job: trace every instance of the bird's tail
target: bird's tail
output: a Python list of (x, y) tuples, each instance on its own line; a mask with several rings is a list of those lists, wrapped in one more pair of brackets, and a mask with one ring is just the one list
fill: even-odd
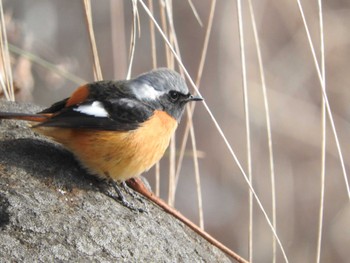
[(18, 113), (4, 112), (0, 112), (0, 119), (13, 119), (29, 121), (36, 122), (43, 122), (47, 120), (51, 117), (52, 114), (34, 114)]

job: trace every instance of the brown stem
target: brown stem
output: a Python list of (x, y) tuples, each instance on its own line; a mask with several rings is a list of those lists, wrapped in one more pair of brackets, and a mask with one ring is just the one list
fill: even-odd
[(188, 219), (175, 209), (166, 204), (163, 200), (156, 196), (144, 186), (143, 182), (138, 178), (134, 178), (126, 181), (127, 185), (153, 202), (162, 208), (168, 213), (176, 218), (181, 221), (212, 244), (234, 259), (238, 262), (243, 263), (249, 263), (246, 260), (233, 251), (228, 248), (206, 232), (202, 230), (196, 225)]

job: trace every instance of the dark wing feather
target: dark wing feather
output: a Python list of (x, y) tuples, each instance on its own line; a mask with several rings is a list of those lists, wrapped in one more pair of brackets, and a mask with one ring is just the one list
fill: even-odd
[(48, 108), (44, 109), (43, 111), (39, 112), (39, 114), (42, 113), (55, 113), (61, 111), (65, 106), (69, 98), (65, 98), (67, 99), (64, 99), (55, 103)]
[[(75, 105), (64, 108), (48, 120), (42, 123), (38, 124), (39, 126), (71, 128), (87, 129), (104, 130), (127, 131), (137, 129), (141, 124), (152, 116), (154, 111), (152, 107), (134, 99), (122, 98), (120, 99), (114, 99), (101, 102), (109, 115), (108, 117), (98, 117), (77, 111), (77, 108), (82, 105), (90, 105), (95, 101), (87, 101), (79, 105)], [(55, 103), (50, 109), (57, 109), (59, 105), (55, 108)]]

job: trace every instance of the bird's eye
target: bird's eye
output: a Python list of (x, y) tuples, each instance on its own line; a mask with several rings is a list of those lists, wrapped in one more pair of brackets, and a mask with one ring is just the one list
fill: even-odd
[(175, 102), (180, 98), (180, 94), (176, 91), (170, 91), (169, 94), (170, 99), (174, 102)]

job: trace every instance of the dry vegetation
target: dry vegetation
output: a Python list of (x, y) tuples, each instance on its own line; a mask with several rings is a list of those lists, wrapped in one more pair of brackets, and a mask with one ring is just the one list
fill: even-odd
[[(252, 1), (262, 57), (271, 125), (276, 197), (276, 218), (277, 232), (290, 262), (317, 262), (317, 248), (322, 176), (322, 112), (323, 104), (321, 86), (297, 1)], [(81, 83), (94, 80), (92, 56), (82, 1), (42, 0), (3, 0), (3, 6), (17, 100), (22, 101), (32, 101), (41, 105), (47, 105), (68, 95)], [(196, 143), (199, 153), (199, 165), (205, 229), (222, 242), (248, 259), (249, 199), (249, 188), (207, 112), (202, 105), (197, 106), (193, 118)], [(243, 167), (247, 171), (247, 151), (246, 126), (242, 82), (242, 69), (237, 7), (237, 1), (217, 1), (206, 59), (200, 85), (200, 91), (211, 111), (217, 120)], [(343, 0), (323, 2), (325, 75), (328, 98), (347, 171), (350, 163), (350, 126), (349, 122), (350, 74), (349, 62), (350, 48), (350, 2)], [(272, 194), (270, 164), (264, 100), (256, 48), (248, 1), (242, 1), (242, 27), (244, 34), (251, 147), (252, 184), (272, 221)], [(349, 256), (350, 238), (350, 210), (348, 193), (332, 128), (327, 117), (326, 126), (326, 137), (324, 210), (320, 262), (346, 262)], [(104, 79), (118, 79), (127, 77), (130, 35), (133, 21), (131, 1), (102, 1), (92, 0), (91, 4), (96, 43)], [(204, 26), (199, 25), (188, 1), (173, 1), (173, 18), (176, 35), (183, 63), (195, 81), (197, 74), (210, 13), (211, 1), (192, 1)], [(198, 208), (191, 144), (189, 141), (176, 191), (175, 207), (194, 221), (198, 222)], [(255, 262), (271, 262), (273, 257), (272, 233), (259, 207), (254, 202), (253, 211), (253, 258)], [(152, 47), (149, 18), (139, 4), (140, 37), (136, 39), (135, 54), (131, 76), (152, 69)], [(318, 62), (322, 70), (321, 42), (319, 8), (317, 1), (303, 1), (303, 8)], [(169, 158), (164, 158), (160, 164), (160, 196), (167, 201), (169, 170), (177, 166), (172, 162), (169, 166)], [(167, 66), (165, 45), (157, 29), (155, 34), (157, 66)], [(183, 121), (174, 144), (179, 150), (187, 121)], [(153, 0), (155, 18), (161, 24), (161, 14), (158, 0)], [(277, 246), (277, 262), (283, 262), (282, 250)], [(155, 177), (153, 169), (146, 175), (154, 186)], [(173, 160), (178, 157), (173, 150)]]

